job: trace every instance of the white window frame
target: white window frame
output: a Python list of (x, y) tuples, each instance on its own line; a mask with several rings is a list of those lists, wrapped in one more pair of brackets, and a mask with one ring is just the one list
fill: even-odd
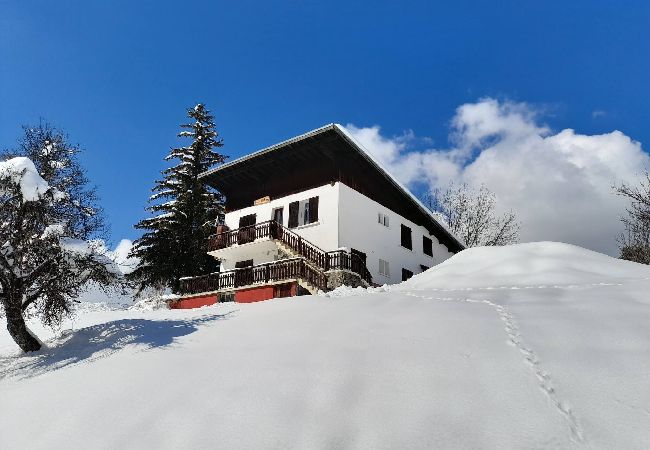
[(298, 226), (302, 226), (307, 225), (310, 223), (308, 219), (308, 215), (310, 214), (309, 209), (309, 199), (305, 199), (307, 200), (303, 200), (299, 201), (299, 211)]
[(390, 277), (390, 267), (389, 262), (380, 258), (379, 259), (379, 274), (386, 277)]
[(383, 213), (379, 212), (378, 215), (378, 223), (386, 227), (389, 227), (389, 216)]

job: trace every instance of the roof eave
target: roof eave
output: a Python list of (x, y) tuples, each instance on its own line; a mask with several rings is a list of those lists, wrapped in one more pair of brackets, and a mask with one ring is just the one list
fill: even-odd
[(336, 131), (354, 147), (358, 149), (360, 154), (377, 169), (383, 174), (386, 179), (401, 191), (427, 216), (437, 224), (442, 232), (450, 237), (458, 246), (461, 250), (467, 247), (452, 233), (434, 217), (430, 210), (423, 205), (420, 200), (416, 197), (391, 174), (357, 141), (351, 136), (349, 134), (345, 128), (339, 124), (333, 124)]
[(336, 124), (333, 123), (326, 125), (289, 139), (258, 150), (252, 153), (236, 159), (209, 170), (200, 174), (199, 173), (199, 178), (203, 178), (239, 163), (244, 162), (248, 160), (270, 152), (277, 149), (305, 139), (311, 137), (315, 136), (329, 130), (336, 129)]

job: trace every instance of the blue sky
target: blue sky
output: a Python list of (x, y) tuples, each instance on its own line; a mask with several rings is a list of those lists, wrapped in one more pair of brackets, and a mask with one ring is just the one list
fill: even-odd
[(553, 131), (571, 128), (587, 136), (618, 130), (642, 144), (649, 142), (650, 3), (643, 1), (584, 1), (324, 2), (272, 2), (70, 1), (0, 1), (0, 147), (11, 147), (20, 133), (20, 124), (37, 122), (41, 116), (61, 128), (86, 149), (84, 161), (92, 181), (98, 185), (114, 241), (139, 236), (131, 226), (145, 214), (143, 208), (169, 148), (177, 144), (176, 134), (186, 108), (201, 100), (213, 111), (228, 154), (233, 158), (330, 122), (351, 123), (362, 128), (380, 124), (383, 137), (402, 136), (407, 129), (439, 148), (447, 147), (451, 121), (458, 107), (488, 97), (504, 102), (527, 102)]

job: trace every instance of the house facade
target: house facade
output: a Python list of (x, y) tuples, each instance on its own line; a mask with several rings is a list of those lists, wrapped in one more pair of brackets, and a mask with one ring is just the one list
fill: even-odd
[(193, 307), (228, 300), (247, 302), (333, 289), (341, 285), (366, 286), (398, 283), (443, 261), (463, 249), (463, 245), (404, 187), (398, 182), (340, 125), (331, 124), (220, 166), (201, 175), (203, 180), (223, 193), (226, 199), (225, 222), (209, 240), (208, 253), (220, 261), (220, 272), (206, 276), (182, 279), (181, 286), (184, 296), (174, 307)]

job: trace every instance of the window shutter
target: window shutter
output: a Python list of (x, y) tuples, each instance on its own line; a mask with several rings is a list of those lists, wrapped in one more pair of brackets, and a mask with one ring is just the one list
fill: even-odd
[(256, 214), (249, 214), (251, 215), (247, 215), (240, 217), (239, 222), (239, 228), (245, 227), (248, 226), (255, 225), (256, 221)]
[(408, 227), (402, 224), (401, 227), (401, 246), (406, 248), (408, 249), (412, 249), (412, 242), (411, 229)]
[(432, 239), (428, 238), (427, 236), (423, 236), (423, 252), (424, 254), (429, 256), (433, 256), (432, 243)]
[(309, 210), (310, 216), (309, 214), (310, 223), (317, 222), (319, 218), (318, 213), (319, 197), (317, 196), (309, 199)]
[(289, 205), (289, 212), (288, 227), (290, 228), (294, 228), (298, 226), (299, 206), (299, 202), (295, 201), (296, 202), (291, 202)]

